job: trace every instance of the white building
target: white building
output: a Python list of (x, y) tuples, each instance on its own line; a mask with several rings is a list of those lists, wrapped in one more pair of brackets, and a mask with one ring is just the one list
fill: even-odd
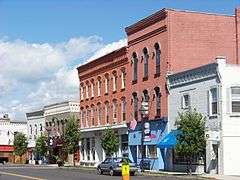
[[(222, 57), (218, 57), (216, 63), (210, 64), (193, 69), (168, 76), (169, 99), (168, 109), (169, 107), (169, 131), (176, 128), (174, 124), (179, 112), (190, 109), (194, 109), (206, 116), (207, 120), (206, 125), (207, 129), (206, 136), (207, 141), (206, 154), (206, 171), (209, 173), (216, 173), (228, 175), (240, 175), (240, 170), (239, 166), (240, 158), (240, 109), (240, 65), (234, 65), (226, 64), (226, 60)], [(181, 157), (176, 157), (169, 151), (169, 156), (168, 169), (173, 170), (178, 170), (186, 168), (181, 164), (183, 160)], [(196, 171), (202, 171), (201, 166), (196, 166)], [(203, 162), (196, 158), (196, 163)]]
[(27, 124), (26, 122), (22, 122), (16, 121), (15, 122), (11, 121), (7, 114), (6, 114), (2, 117), (4, 118), (0, 118), (0, 158), (4, 159), (3, 160), (8, 162), (9, 161), (13, 162), (14, 161), (13, 156), (13, 150), (14, 135), (19, 132), (23, 133), (23, 134), (27, 135)]
[(46, 132), (45, 129), (45, 124), (44, 111), (42, 110), (37, 110), (39, 111), (29, 112), (31, 113), (26, 113), (27, 121), (28, 142), (28, 159), (30, 164), (35, 164), (35, 160), (38, 160), (42, 157), (38, 157), (35, 153), (34, 155), (34, 150), (36, 143), (37, 138), (42, 135)]

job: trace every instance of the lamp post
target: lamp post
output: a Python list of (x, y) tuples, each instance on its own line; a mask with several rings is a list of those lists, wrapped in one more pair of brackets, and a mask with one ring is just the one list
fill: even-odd
[(142, 130), (141, 134), (142, 132), (141, 141), (141, 156), (142, 154), (141, 159), (141, 172), (144, 172), (144, 157), (145, 159), (144, 155), (145, 157), (144, 150), (144, 142), (145, 130), (144, 132), (145, 128), (145, 123), (148, 119), (149, 109), (149, 102), (145, 100), (145, 101), (142, 102), (140, 110), (142, 120), (141, 123), (141, 132)]

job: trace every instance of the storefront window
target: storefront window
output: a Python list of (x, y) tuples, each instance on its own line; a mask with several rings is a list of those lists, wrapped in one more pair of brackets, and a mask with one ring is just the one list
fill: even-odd
[[(173, 151), (173, 164), (186, 164), (187, 166), (188, 162), (188, 157), (187, 157), (183, 155), (178, 154), (176, 151)], [(198, 153), (200, 154), (195, 154), (192, 158), (192, 164), (200, 165), (204, 165), (204, 157), (205, 157), (204, 153)]]
[(94, 162), (95, 160), (95, 138), (92, 138), (92, 145), (91, 152), (92, 150), (91, 154), (92, 152), (92, 158)]
[(84, 150), (85, 146), (84, 139), (82, 139), (81, 142), (81, 154), (82, 160), (85, 160), (85, 155)]
[[(138, 148), (138, 158), (142, 158), (142, 152), (141, 145), (139, 145)], [(146, 157), (146, 145), (144, 145), (143, 148), (143, 157)]]
[(126, 134), (122, 135), (121, 136), (121, 150), (122, 154), (129, 152), (128, 151), (128, 135)]
[(90, 161), (90, 140), (88, 137), (86, 140), (86, 150), (87, 160)]
[(147, 157), (152, 158), (157, 158), (157, 149), (156, 145), (148, 145), (148, 153)]

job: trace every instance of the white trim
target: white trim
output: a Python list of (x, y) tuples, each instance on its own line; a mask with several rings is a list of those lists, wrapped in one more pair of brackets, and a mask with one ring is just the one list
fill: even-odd
[(125, 124), (121, 124), (123, 125), (114, 125), (110, 126), (110, 125), (99, 127), (88, 128), (80, 129), (81, 132), (85, 132), (94, 131), (103, 130), (109, 127), (111, 127), (113, 129), (123, 128), (127, 128), (127, 125)]

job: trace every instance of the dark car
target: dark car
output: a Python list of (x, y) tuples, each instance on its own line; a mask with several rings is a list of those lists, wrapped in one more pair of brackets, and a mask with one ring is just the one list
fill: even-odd
[(121, 173), (122, 167), (123, 162), (128, 162), (130, 167), (130, 175), (134, 176), (135, 172), (139, 171), (138, 170), (137, 165), (135, 163), (131, 162), (131, 160), (127, 158), (117, 157), (119, 158), (107, 158), (101, 163), (97, 166), (97, 170), (98, 174), (103, 174), (101, 173), (107, 172), (112, 176), (117, 173)]

